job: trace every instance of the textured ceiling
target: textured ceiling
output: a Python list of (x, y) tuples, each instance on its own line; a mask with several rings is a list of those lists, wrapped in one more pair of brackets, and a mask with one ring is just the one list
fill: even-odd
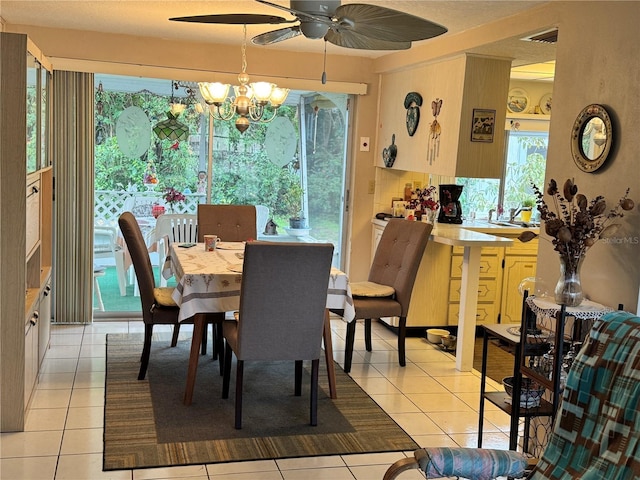
[[(242, 40), (242, 27), (238, 25), (208, 25), (167, 21), (169, 17), (220, 13), (257, 13), (275, 15), (290, 18), (287, 12), (250, 0), (227, 0), (203, 1), (180, 0), (168, 1), (136, 0), (74, 0), (70, 1), (52, 0), (1, 0), (0, 5), (0, 17), (8, 24), (42, 26), (184, 40), (188, 41), (230, 44), (239, 44)], [(447, 27), (450, 34), (458, 33), (493, 20), (510, 16), (545, 2), (520, 0), (516, 1), (428, 0), (396, 0), (392, 1), (358, 0), (341, 3), (369, 3), (410, 13), (430, 20)], [(512, 57), (519, 60), (514, 64), (550, 60), (547, 54), (537, 53), (539, 46), (515, 40), (490, 47), (503, 53), (513, 53)], [(265, 48), (297, 51), (322, 52), (325, 42), (298, 37)], [(327, 49), (328, 53), (374, 57), (383, 55), (389, 52), (346, 49), (328, 44)], [(283, 26), (277, 25), (248, 25), (248, 38)], [(290, 3), (285, 0), (274, 0), (273, 2), (287, 7)]]

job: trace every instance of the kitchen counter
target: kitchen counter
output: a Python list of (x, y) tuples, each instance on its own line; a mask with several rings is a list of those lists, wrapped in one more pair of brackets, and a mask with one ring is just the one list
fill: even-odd
[[(478, 302), (478, 292), (480, 273), (480, 261), (482, 247), (509, 247), (513, 245), (515, 236), (528, 229), (537, 233), (539, 229), (529, 229), (524, 227), (500, 225), (477, 220), (466, 224), (459, 225), (445, 224), (436, 222), (430, 236), (430, 241), (446, 245), (463, 247), (462, 274), (456, 355), (456, 369), (460, 371), (471, 371), (473, 367), (473, 355), (475, 343), (476, 317)], [(372, 223), (384, 227), (388, 221), (373, 218)]]

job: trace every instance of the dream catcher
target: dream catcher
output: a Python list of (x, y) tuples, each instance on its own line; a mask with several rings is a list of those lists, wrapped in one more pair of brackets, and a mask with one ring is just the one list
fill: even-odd
[(439, 156), (440, 137), (441, 131), (441, 125), (438, 123), (437, 118), (439, 116), (442, 104), (442, 99), (437, 98), (431, 103), (434, 119), (430, 126), (429, 131), (428, 152), (427, 159), (430, 165), (432, 165), (435, 158)]

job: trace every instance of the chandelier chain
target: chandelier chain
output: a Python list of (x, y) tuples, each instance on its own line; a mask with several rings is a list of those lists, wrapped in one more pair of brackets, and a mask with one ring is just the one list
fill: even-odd
[(246, 46), (247, 32), (246, 25), (247, 24), (243, 25), (244, 37), (241, 49), (242, 59), (242, 72), (245, 73), (246, 71), (247, 66), (246, 53)]

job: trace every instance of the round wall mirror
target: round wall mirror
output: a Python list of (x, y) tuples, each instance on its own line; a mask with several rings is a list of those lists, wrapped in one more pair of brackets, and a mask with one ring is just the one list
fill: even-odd
[(591, 104), (584, 108), (577, 117), (572, 131), (571, 142), (571, 147), (573, 159), (580, 170), (589, 173), (593, 172), (600, 168), (606, 161), (611, 149), (613, 137), (612, 126), (609, 115), (603, 106), (595, 104)]

